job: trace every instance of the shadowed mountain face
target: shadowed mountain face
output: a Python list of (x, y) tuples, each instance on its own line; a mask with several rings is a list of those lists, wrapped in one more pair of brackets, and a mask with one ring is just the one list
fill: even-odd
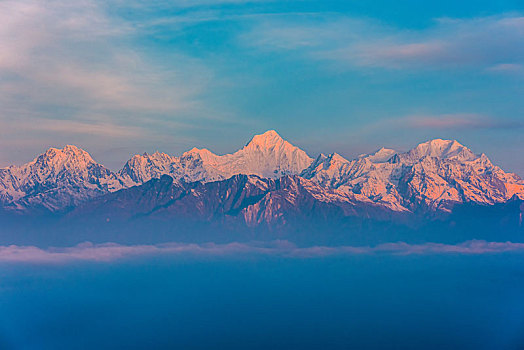
[[(198, 227), (200, 231), (222, 232), (225, 237), (235, 232), (254, 238), (267, 236), (278, 237), (315, 231), (325, 235), (344, 235), (349, 231), (354, 237), (389, 235), (389, 239), (404, 238), (407, 232), (416, 239), (421, 239), (414, 232), (424, 227), (425, 237), (439, 231), (470, 231), (469, 238), (478, 238), (473, 232), (484, 232), (487, 226), (498, 232), (504, 226), (508, 235), (522, 230), (524, 183), (517, 175), (508, 173), (491, 163), (485, 155), (477, 155), (456, 141), (434, 140), (423, 143), (405, 153), (383, 148), (374, 153), (347, 160), (335, 153), (328, 156), (320, 155), (314, 160), (301, 150), (284, 140), (274, 130), (255, 137), (242, 149), (232, 154), (218, 156), (207, 150), (194, 149), (178, 157), (159, 153), (134, 156), (121, 171), (114, 173), (94, 161), (88, 153), (73, 146), (49, 150), (28, 164), (0, 169), (0, 198), (4, 222), (30, 222), (35, 218), (50, 220), (55, 223), (54, 228), (85, 232), (86, 239), (92, 238), (88, 232), (147, 232), (156, 230), (167, 235), (188, 233)], [(34, 230), (44, 232), (48, 221), (35, 226)]]
[(357, 200), (353, 194), (325, 188), (298, 176), (286, 176), (276, 179), (261, 178), (254, 175), (236, 175), (226, 180), (206, 183), (198, 182), (179, 184), (169, 176), (164, 175), (159, 179), (153, 179), (142, 185), (123, 190), (97, 198), (78, 207), (67, 215), (68, 218), (87, 217), (103, 221), (123, 220), (146, 217), (157, 220), (170, 220), (178, 218), (209, 222), (233, 222), (250, 227), (261, 225), (272, 227), (283, 226), (304, 217), (329, 220), (352, 216), (359, 216), (367, 218), (386, 219), (394, 215), (401, 216), (396, 212), (370, 201)]

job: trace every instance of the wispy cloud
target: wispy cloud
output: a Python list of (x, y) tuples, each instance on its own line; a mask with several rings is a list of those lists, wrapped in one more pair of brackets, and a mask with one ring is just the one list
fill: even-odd
[(524, 62), (524, 17), (515, 14), (463, 19), (441, 18), (436, 20), (432, 26), (423, 29), (409, 30), (388, 26), (374, 20), (350, 18), (338, 15), (328, 18), (324, 16), (289, 19), (267, 19), (255, 25), (250, 33), (242, 37), (245, 44), (253, 47), (272, 50), (294, 50), (305, 54), (314, 59), (335, 61), (348, 66), (363, 67), (378, 67), (390, 69), (411, 69), (424, 68), (428, 69), (461, 67), (482, 68), (493, 66), (508, 67)]
[(496, 64), (487, 68), (486, 71), (490, 73), (494, 73), (519, 77), (524, 77), (524, 64), (508, 63), (499, 63), (501, 64)]
[[(7, 78), (3, 82), (12, 92), (10, 97), (29, 92), (31, 99), (42, 103), (71, 104), (112, 109), (176, 110), (185, 107), (193, 94), (198, 91), (198, 77), (191, 79), (183, 71), (188, 68), (199, 68), (194, 71), (206, 74), (204, 67), (190, 67), (198, 63), (187, 56), (171, 55), (181, 67), (177, 70), (154, 62), (140, 50), (129, 46), (137, 30), (128, 23), (106, 14), (106, 9), (97, 2), (86, 0), (70, 2), (56, 0), (50, 4), (29, 0), (17, 1), (5, 1), (0, 4), (0, 42), (3, 48), (0, 58), (0, 74)], [(27, 88), (30, 83), (34, 89)], [(64, 94), (55, 96), (59, 91)]]
[(400, 122), (403, 126), (407, 126), (412, 128), (433, 129), (471, 130), (476, 129), (509, 129), (522, 128), (524, 127), (524, 123), (517, 120), (510, 120), (499, 118), (493, 118), (477, 114), (459, 113), (453, 114), (429, 115), (410, 115), (394, 122)]
[(18, 128), (22, 129), (27, 132), (34, 131), (38, 131), (42, 133), (55, 133), (53, 132), (65, 133), (74, 135), (77, 134), (97, 136), (105, 136), (117, 138), (144, 137), (144, 130), (135, 126), (119, 125), (115, 124), (102, 118), (98, 120), (88, 120), (78, 121), (74, 120), (46, 119), (45, 121), (32, 118), (24, 118), (24, 120), (15, 122), (13, 126), (10, 126), (9, 123), (2, 123), (1, 126), (14, 130)]
[[(138, 127), (133, 121), (137, 119), (151, 118), (156, 115), (169, 115), (172, 120), (179, 112), (196, 108), (198, 94), (204, 90), (212, 74), (210, 69), (197, 60), (180, 53), (172, 52), (161, 59), (156, 58), (136, 44), (135, 39), (139, 34), (132, 24), (107, 14), (107, 9), (102, 3), (89, 0), (41, 2), (30, 0), (4, 1), (0, 3), (0, 44), (2, 48), (0, 55), (0, 120), (22, 121), (37, 110), (42, 118), (52, 119), (54, 113), (60, 113), (62, 118), (70, 119), (70, 127), (77, 123), (79, 127), (90, 123), (82, 119), (82, 115), (93, 114), (106, 115), (106, 125), (116, 124), (113, 115), (127, 113), (127, 125)], [(55, 124), (57, 134), (64, 128)], [(16, 116), (11, 115), (16, 109)]]
[(211, 243), (203, 244), (169, 243), (154, 245), (136, 245), (130, 246), (111, 243), (101, 244), (83, 243), (73, 247), (43, 249), (33, 246), (0, 246), (0, 263), (62, 263), (78, 261), (93, 261), (106, 262), (142, 256), (161, 255), (210, 256), (267, 255), (291, 258), (311, 258), (332, 256), (365, 254), (370, 255), (391, 254), (395, 255), (430, 254), (493, 254), (509, 252), (524, 252), (524, 243), (504, 242), (490, 242), (479, 240), (473, 240), (454, 245), (438, 243), (408, 244), (403, 242), (382, 244), (375, 246), (326, 246), (298, 247), (289, 241), (276, 241), (265, 243), (237, 243), (219, 244)]
[(441, 114), (421, 113), (415, 113), (403, 116), (384, 118), (367, 124), (362, 126), (359, 131), (363, 135), (374, 135), (386, 132), (394, 132), (403, 135), (406, 133), (429, 133), (424, 137), (442, 137), (442, 135), (449, 135), (445, 137), (457, 138), (451, 135), (463, 135), (467, 132), (474, 132), (486, 130), (517, 131), (524, 128), (524, 122), (514, 118), (513, 119), (497, 117), (475, 113), (445, 113)]

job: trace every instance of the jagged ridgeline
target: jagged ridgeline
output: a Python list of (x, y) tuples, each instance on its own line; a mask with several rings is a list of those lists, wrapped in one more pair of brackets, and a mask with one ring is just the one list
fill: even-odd
[(256, 136), (244, 147), (233, 154), (217, 155), (208, 150), (194, 148), (178, 157), (159, 152), (133, 156), (120, 171), (114, 172), (97, 163), (87, 152), (74, 146), (50, 149), (27, 164), (0, 169), (0, 202), (6, 235), (29, 229), (30, 222), (39, 222), (36, 230), (44, 231), (47, 226), (84, 232), (87, 240), (95, 233), (102, 236), (119, 232), (120, 237), (161, 235), (165, 239), (181, 236), (191, 239), (195, 229), (227, 239), (235, 235), (252, 238), (299, 236), (307, 238), (325, 236), (365, 241), (373, 239), (424, 239), (437, 235), (446, 235), (455, 239), (491, 236), (516, 238), (521, 234), (524, 191), (524, 181), (514, 174), (505, 172), (494, 164), (483, 154), (478, 155), (456, 141), (436, 139), (420, 144), (405, 153), (385, 148), (349, 161), (336, 153), (310, 158), (304, 151), (284, 140), (273, 130)]

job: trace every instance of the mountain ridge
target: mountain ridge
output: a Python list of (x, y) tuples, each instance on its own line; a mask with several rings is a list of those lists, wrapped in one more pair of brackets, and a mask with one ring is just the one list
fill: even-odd
[[(297, 176), (328, 191), (322, 194), (329, 197), (337, 194), (345, 197), (348, 202), (355, 201), (364, 206), (373, 203), (386, 209), (401, 212), (451, 211), (455, 204), (471, 202), (486, 205), (508, 202), (514, 196), (524, 200), (524, 181), (515, 174), (507, 173), (492, 163), (485, 154), (478, 155), (455, 140), (434, 139), (420, 144), (405, 152), (382, 148), (373, 153), (361, 155), (354, 159), (348, 160), (336, 153), (311, 158), (304, 151), (285, 140), (273, 129), (255, 136), (243, 147), (232, 154), (217, 155), (206, 149), (193, 148), (178, 157), (159, 152), (135, 155), (125, 163), (121, 170), (113, 172), (98, 163), (86, 151), (68, 144), (63, 149), (51, 148), (30, 162), (20, 166), (11, 166), (0, 169), (0, 206), (7, 210), (38, 210), (57, 211), (69, 210), (98, 197), (136, 186), (141, 186), (149, 181), (167, 175), (180, 185), (197, 182), (207, 183), (227, 180), (237, 175), (252, 175), (265, 179), (277, 179)], [(316, 195), (315, 200), (321, 202), (326, 199)]]
[[(298, 173), (308, 166), (312, 160), (306, 153), (283, 139), (272, 129), (262, 134), (256, 135), (241, 149), (231, 154), (217, 155), (206, 149), (199, 149), (195, 147), (185, 152), (179, 157), (167, 156), (171, 158), (164, 157), (163, 161), (154, 163), (150, 160), (150, 156), (135, 155), (124, 167), (119, 173), (128, 185), (136, 185), (140, 183), (132, 179), (144, 179), (148, 180), (163, 174), (170, 175), (177, 180), (185, 182), (223, 180), (237, 174), (251, 174), (266, 177), (277, 177), (286, 174)], [(150, 163), (149, 169), (144, 169), (140, 174), (136, 174), (136, 167), (132, 167), (129, 162), (137, 157), (141, 157), (143, 161)]]

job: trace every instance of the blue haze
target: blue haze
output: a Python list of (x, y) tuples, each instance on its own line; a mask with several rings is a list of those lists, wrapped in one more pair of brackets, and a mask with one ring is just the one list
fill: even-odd
[(172, 349), (278, 349), (521, 349), (524, 345), (524, 271), (521, 254), (482, 255), (378, 256), (351, 256), (340, 258), (284, 259), (240, 256), (225, 258), (151, 258), (117, 262), (62, 265), (5, 265), (1, 266), (0, 311), (0, 348), (5, 349), (141, 349), (145, 348)]

